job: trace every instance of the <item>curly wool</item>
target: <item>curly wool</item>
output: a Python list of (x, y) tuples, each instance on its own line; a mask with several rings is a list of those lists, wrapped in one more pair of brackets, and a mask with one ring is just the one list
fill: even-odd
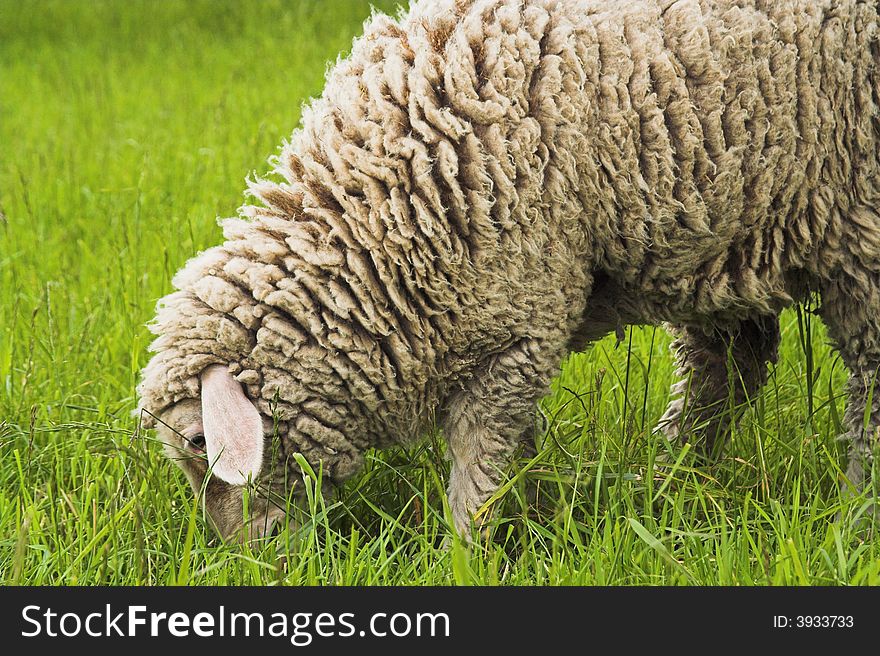
[(868, 295), (880, 265), (880, 196), (877, 2), (872, 1), (682, 0), (674, 1), (433, 0), (417, 2), (398, 20), (375, 14), (347, 57), (330, 70), (323, 95), (305, 109), (301, 126), (272, 165), (283, 182), (256, 180), (249, 189), (262, 203), (223, 223), (224, 243), (195, 257), (173, 280), (178, 290), (162, 300), (152, 330), (159, 335), (139, 389), (142, 407), (152, 413), (199, 394), (199, 373), (212, 363), (228, 364), (261, 412), (280, 419), (287, 449), (298, 451), (339, 481), (358, 471), (365, 448), (416, 439), (453, 392), (496, 355), (522, 339), (538, 345), (555, 365), (566, 349), (625, 322), (724, 325), (745, 315), (777, 313), (819, 280), (831, 280), (843, 272)]

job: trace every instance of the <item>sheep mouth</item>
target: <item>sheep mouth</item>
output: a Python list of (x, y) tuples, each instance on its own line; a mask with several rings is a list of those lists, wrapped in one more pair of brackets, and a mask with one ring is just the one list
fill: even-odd
[[(217, 530), (225, 542), (253, 543), (263, 540), (267, 540), (280, 534), (285, 526), (284, 520), (286, 513), (278, 508), (272, 507), (263, 512), (255, 513), (226, 530)], [(221, 528), (215, 525), (215, 529)]]
[(281, 510), (276, 508), (272, 508), (256, 517), (251, 518), (247, 523), (248, 527), (248, 535), (250, 540), (269, 538), (273, 537), (281, 533), (284, 527), (284, 521), (285, 513)]

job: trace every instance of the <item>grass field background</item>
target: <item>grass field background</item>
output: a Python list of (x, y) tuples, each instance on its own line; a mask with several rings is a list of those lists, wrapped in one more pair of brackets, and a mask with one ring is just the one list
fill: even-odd
[(243, 201), (244, 176), (267, 171), (266, 160), (297, 125), (302, 101), (320, 92), (326, 65), (349, 48), (371, 8), (356, 0), (268, 2), (62, 2), (0, 0), (0, 584), (880, 584), (880, 546), (832, 518), (837, 512), (849, 518), (865, 511), (865, 499), (840, 497), (842, 447), (837, 441), (845, 369), (826, 345), (822, 327), (809, 313), (784, 315), (782, 355), (764, 393), (751, 404), (723, 459), (712, 467), (697, 466), (689, 452), (667, 453), (672, 465), (653, 466), (660, 447), (650, 434), (667, 401), (673, 368), (663, 329), (632, 328), (619, 346), (612, 337), (569, 359), (543, 407), (551, 422), (537, 459), (520, 462), (493, 508), (490, 539), (470, 552), (456, 545), (444, 550), (443, 488), (448, 471), (438, 436), (412, 449), (370, 454), (366, 471), (326, 505), (316, 500), (304, 526), (256, 545), (225, 545), (209, 531), (184, 479), (131, 417), (137, 372), (146, 360), (147, 330), (156, 299), (170, 289), (170, 277), (190, 256), (221, 239), (215, 218), (230, 216)]

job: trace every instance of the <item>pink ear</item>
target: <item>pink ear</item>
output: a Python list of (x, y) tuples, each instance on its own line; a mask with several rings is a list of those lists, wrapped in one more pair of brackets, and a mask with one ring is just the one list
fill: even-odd
[(202, 418), (208, 460), (214, 475), (226, 482), (235, 485), (245, 485), (250, 477), (255, 479), (263, 465), (263, 428), (260, 413), (245, 395), (240, 384), (234, 380), (226, 366), (214, 365), (207, 368), (201, 375), (202, 390), (201, 394)]

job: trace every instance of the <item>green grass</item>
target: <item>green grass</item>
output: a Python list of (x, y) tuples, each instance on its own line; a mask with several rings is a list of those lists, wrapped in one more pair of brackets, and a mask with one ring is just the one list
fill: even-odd
[(253, 546), (224, 545), (208, 531), (183, 477), (149, 439), (134, 438), (133, 391), (149, 338), (145, 328), (156, 299), (168, 291), (170, 277), (188, 257), (220, 240), (215, 218), (232, 215), (243, 201), (244, 176), (267, 170), (266, 160), (297, 124), (302, 100), (320, 91), (326, 64), (348, 48), (370, 8), (363, 2), (60, 2), (0, 0), (0, 515), (0, 582), (30, 584), (879, 584), (880, 546), (831, 519), (864, 511), (865, 499), (842, 499), (837, 490), (843, 460), (838, 435), (845, 370), (826, 343), (819, 322), (800, 329), (793, 312), (784, 315), (782, 356), (764, 393), (752, 403), (721, 462), (711, 467), (698, 467), (688, 452), (671, 453), (671, 465), (653, 466), (659, 448), (649, 431), (665, 407), (673, 371), (663, 329), (633, 329), (618, 347), (611, 337), (567, 361), (543, 409), (553, 420), (534, 461), (521, 460), (492, 510), (491, 539), (469, 553), (458, 544), (444, 550), (443, 488), (448, 468), (437, 436), (414, 448), (369, 455), (367, 470), (330, 503), (314, 502), (304, 527)]

